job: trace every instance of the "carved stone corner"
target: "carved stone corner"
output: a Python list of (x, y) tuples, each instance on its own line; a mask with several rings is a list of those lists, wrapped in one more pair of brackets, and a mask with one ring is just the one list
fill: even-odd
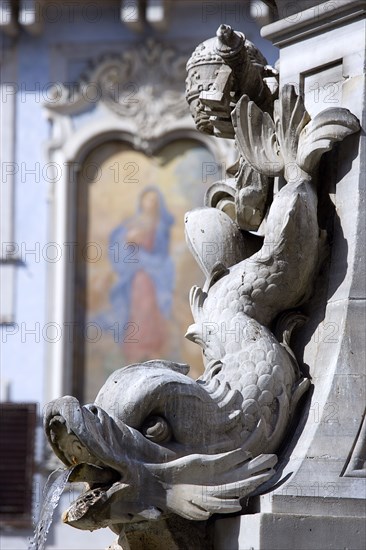
[(347, 477), (351, 477), (366, 478), (366, 418), (365, 415), (361, 424), (359, 432), (356, 438), (355, 443), (353, 448), (348, 462), (344, 471), (343, 476)]

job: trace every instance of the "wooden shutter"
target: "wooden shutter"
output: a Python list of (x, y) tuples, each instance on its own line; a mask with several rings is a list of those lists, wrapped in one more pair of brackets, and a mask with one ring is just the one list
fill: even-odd
[(35, 433), (37, 413), (37, 404), (0, 403), (0, 517), (1, 523), (21, 527), (30, 527), (32, 523), (32, 499), (34, 464)]

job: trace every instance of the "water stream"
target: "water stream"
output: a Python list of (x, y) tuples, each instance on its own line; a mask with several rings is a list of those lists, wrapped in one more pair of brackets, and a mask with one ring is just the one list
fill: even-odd
[(41, 511), (39, 520), (35, 530), (34, 536), (27, 550), (44, 550), (47, 536), (51, 525), (54, 512), (59, 502), (61, 496), (72, 472), (73, 472), (73, 468), (67, 469), (58, 469), (50, 475), (45, 486), (44, 493), (45, 496)]

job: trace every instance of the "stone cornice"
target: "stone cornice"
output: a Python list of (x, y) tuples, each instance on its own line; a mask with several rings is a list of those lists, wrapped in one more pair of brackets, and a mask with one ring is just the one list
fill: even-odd
[(326, 2), (289, 16), (266, 26), (261, 29), (261, 33), (262, 37), (268, 39), (276, 46), (281, 47), (291, 42), (298, 41), (311, 34), (317, 34), (325, 29), (329, 29), (349, 20), (364, 18), (366, 13), (366, 0), (342, 0), (335, 2)]

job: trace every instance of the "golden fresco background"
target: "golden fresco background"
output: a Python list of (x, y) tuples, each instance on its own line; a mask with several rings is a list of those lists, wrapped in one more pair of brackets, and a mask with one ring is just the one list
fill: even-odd
[(203, 276), (188, 250), (184, 235), (184, 213), (202, 204), (205, 191), (214, 179), (206, 176), (206, 172), (214, 172), (208, 166), (215, 162), (211, 153), (199, 143), (192, 140), (180, 140), (164, 146), (157, 154), (150, 157), (120, 142), (111, 142), (101, 146), (88, 156), (80, 172), (79, 183), (79, 239), (85, 243), (78, 268), (84, 277), (79, 274), (76, 301), (78, 309), (84, 308), (84, 397), (86, 401), (93, 401), (97, 392), (112, 371), (124, 365), (154, 358), (168, 359), (189, 364), (191, 368), (190, 375), (196, 378), (202, 371), (201, 348), (184, 338), (185, 331), (192, 321), (188, 300), (191, 285), (203, 283)]

